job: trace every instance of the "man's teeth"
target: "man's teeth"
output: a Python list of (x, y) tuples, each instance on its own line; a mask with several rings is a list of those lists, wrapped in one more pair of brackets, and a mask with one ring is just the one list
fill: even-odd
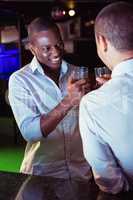
[(54, 62), (58, 62), (60, 59), (61, 58), (56, 58), (51, 60), (54, 64)]

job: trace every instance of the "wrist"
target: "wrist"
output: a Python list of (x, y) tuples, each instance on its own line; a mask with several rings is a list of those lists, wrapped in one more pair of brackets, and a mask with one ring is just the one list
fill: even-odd
[(69, 110), (70, 109), (74, 106), (73, 105), (71, 97), (68, 95), (66, 96), (65, 96), (61, 103), (62, 103), (62, 106)]

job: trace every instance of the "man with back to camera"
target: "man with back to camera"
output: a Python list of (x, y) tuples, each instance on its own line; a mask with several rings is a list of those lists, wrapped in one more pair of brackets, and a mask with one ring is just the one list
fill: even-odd
[(41, 18), (37, 18), (32, 21), (28, 27), (29, 47), (34, 57), (30, 63), (16, 72), (10, 77), (9, 84), (9, 101), (19, 128), (24, 138), (27, 142), (24, 158), (20, 171), (29, 174), (51, 176), (62, 178), (75, 178), (79, 180), (87, 180), (91, 177), (90, 168), (83, 155), (81, 139), (80, 137), (78, 123), (78, 112), (77, 107), (81, 98), (84, 94), (84, 89), (89, 87), (89, 84), (83, 79), (73, 82), (71, 75), (75, 67), (62, 60), (62, 57), (64, 48), (62, 39), (57, 25), (50, 19)]
[(98, 55), (101, 59), (112, 71), (111, 79), (98, 89), (89, 93), (83, 97), (81, 101), (79, 114), (80, 128), (84, 154), (86, 159), (92, 168), (95, 180), (99, 187), (102, 191), (115, 194), (121, 191), (133, 190), (133, 121), (132, 123), (133, 115), (133, 5), (125, 2), (116, 2), (118, 3), (113, 3), (103, 8), (97, 16), (95, 22), (95, 35)]

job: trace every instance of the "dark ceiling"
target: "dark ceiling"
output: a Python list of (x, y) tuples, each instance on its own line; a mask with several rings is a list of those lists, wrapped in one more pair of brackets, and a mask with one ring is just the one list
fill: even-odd
[[(16, 13), (21, 16), (25, 16), (23, 17), (27, 20), (34, 17), (42, 15), (50, 15), (51, 11), (54, 6), (58, 6), (63, 7), (67, 10), (69, 6), (69, 2), (73, 1), (71, 0), (40, 0), (42, 1), (36, 0), (18, 0), (14, 1), (10, 0), (0, 0), (0, 15), (1, 16), (3, 12), (1, 11), (6, 10), (15, 13)], [(73, 0), (75, 9), (76, 9), (77, 13), (77, 14), (82, 15), (94, 13), (94, 15), (104, 6), (109, 3), (119, 1), (117, 0), (75, 0), (75, 1)], [(127, 1), (129, 0), (124, 0)], [(6, 14), (7, 16), (7, 11)]]
[[(60, 0), (56, 1), (52, 0), (44, 1), (46, 0), (38, 1), (25, 1), (27, 0), (20, 1), (22, 0), (15, 1), (8, 0), (4, 1), (0, 1), (0, 26), (4, 26), (10, 24), (14, 24), (14, 21), (17, 21), (19, 17), (20, 20), (21, 18), (22, 24), (27, 24), (33, 19), (36, 17), (41, 16), (50, 16), (51, 14), (52, 9), (57, 6), (62, 7), (66, 10), (69, 9), (68, 2), (71, 2), (68, 0), (69, 1)], [(92, 18), (96, 17), (95, 16), (102, 7), (106, 5), (109, 0), (108, 1), (98, 0), (97, 1), (91, 0), (76, 0), (78, 1), (74, 1), (74, 7), (76, 11), (77, 15), (84, 16), (82, 17), (88, 16)], [(24, 28), (22, 28), (22, 32), (25, 33)], [(69, 18), (67, 17), (63, 20), (67, 20)]]
[[(72, 0), (40, 0), (42, 1), (36, 0), (18, 0), (14, 1), (10, 0), (0, 0), (0, 25), (5, 23), (5, 21), (11, 22), (14, 15), (16, 15), (22, 18), (26, 24), (30, 22), (33, 18), (40, 16), (47, 16), (51, 15), (51, 10), (56, 6), (62, 7), (65, 9), (69, 9), (69, 2)], [(91, 18), (95, 18), (95, 17), (100, 10), (101, 9), (106, 5), (112, 2), (115, 2), (119, 0), (75, 0), (73, 0), (74, 4), (74, 7), (76, 11), (77, 15), (91, 17)], [(129, 0), (125, 0), (126, 2)], [(131, 0), (129, 1), (133, 2)]]
[[(56, 6), (65, 7), (67, 10), (69, 6), (68, 6), (70, 1), (60, 0), (56, 1), (54, 0), (43, 0), (39, 1), (35, 0), (22, 0), (24, 1), (19, 0), (15, 1), (10, 0), (6, 0), (4, 1), (0, 1), (0, 8), (1, 10), (4, 9), (10, 10), (20, 15), (24, 15), (25, 17), (32, 16), (49, 15), (49, 14), (51, 11), (52, 7)], [(74, 2), (74, 6), (78, 13), (81, 14), (86, 13), (86, 10), (89, 10), (101, 8), (103, 6), (111, 2), (114, 2), (114, 0), (76, 0), (72, 2)]]

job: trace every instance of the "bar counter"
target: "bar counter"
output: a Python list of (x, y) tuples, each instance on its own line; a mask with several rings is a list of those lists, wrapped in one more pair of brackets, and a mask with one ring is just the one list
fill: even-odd
[(107, 194), (103, 192), (99, 191), (98, 187), (97, 187), (92, 179), (90, 182), (85, 183), (74, 180), (70, 180), (58, 179), (50, 177), (31, 176), (19, 173), (13, 173), (0, 171), (0, 200), (133, 200), (133, 192), (123, 193), (116, 195)]

